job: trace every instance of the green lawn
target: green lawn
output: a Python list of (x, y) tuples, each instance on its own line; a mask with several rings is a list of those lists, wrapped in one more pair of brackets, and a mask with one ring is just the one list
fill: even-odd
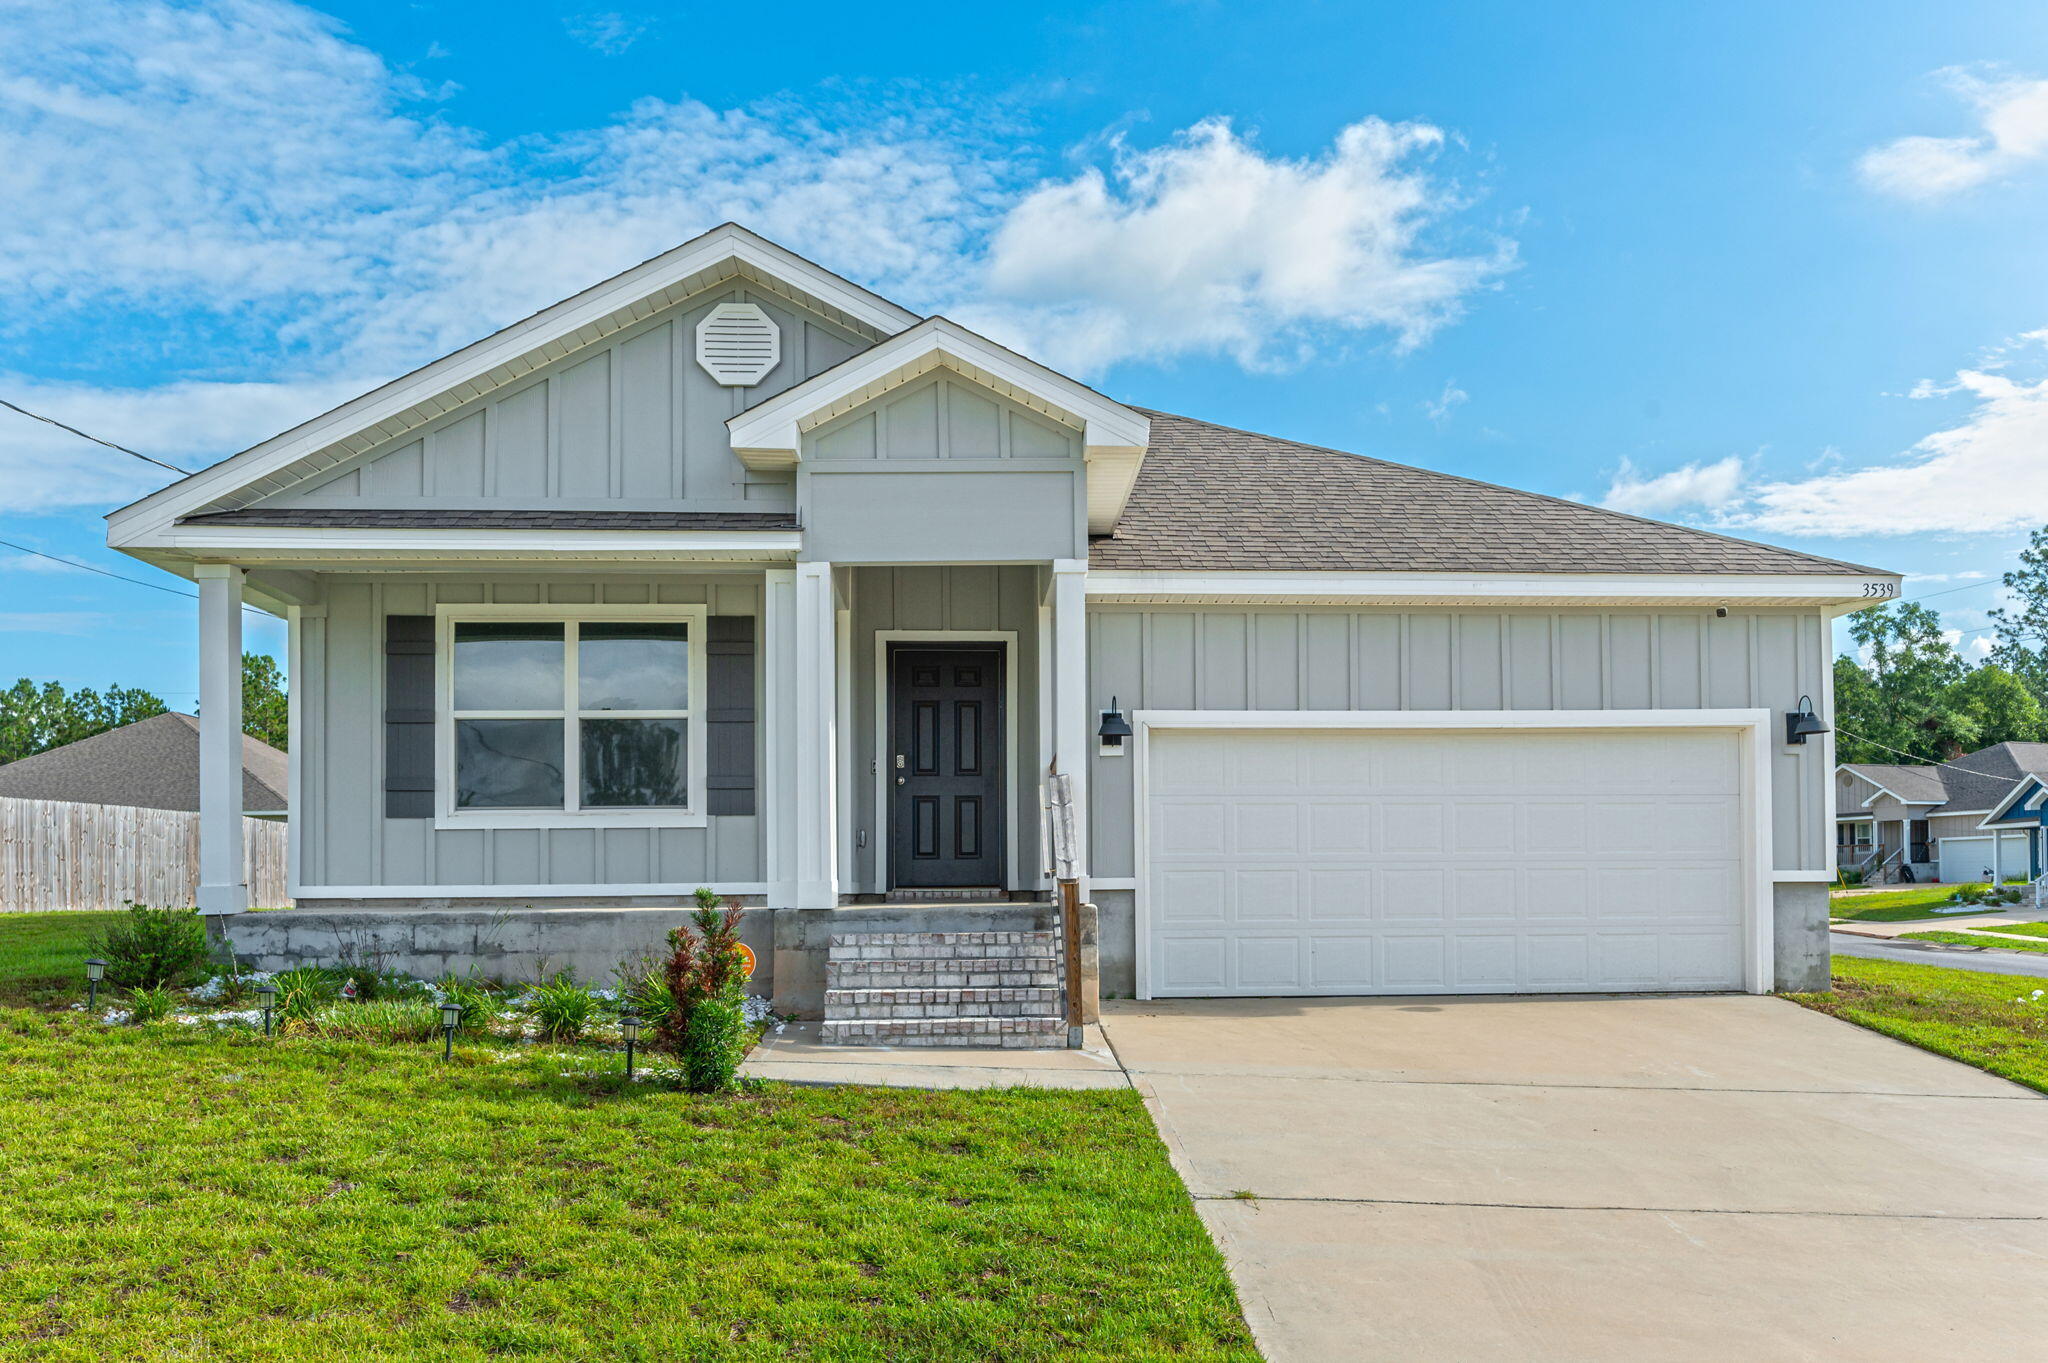
[(1944, 944), (2032, 952), (2048, 952), (2048, 941), (2022, 940), (1966, 931), (1945, 931), (1935, 930), (1902, 934), (1903, 939)]
[(1997, 926), (1996, 931), (2002, 934), (2013, 934), (2030, 937), (2048, 938), (2048, 922), (2004, 922)]
[(0, 915), (0, 1002), (26, 1002), (82, 985), (85, 959), (90, 953), (89, 939), (125, 915), (122, 911), (63, 913), (13, 913)]
[(2048, 988), (2048, 983), (2038, 979), (1879, 960), (1836, 956), (1833, 963), (1833, 992), (1787, 995), (1799, 1003), (2048, 1092), (2048, 998), (2031, 1002), (2034, 989)]
[[(1834, 920), (1887, 922), (1946, 916), (1932, 913), (1933, 908), (1948, 905), (1955, 895), (1957, 887), (1953, 885), (1933, 885), (1897, 891), (1876, 891), (1865, 893), (1831, 894), (1829, 915)], [(1998, 912), (1995, 906), (1985, 911)]]
[[(761, 1085), (726, 1097), (691, 1096), (635, 1085), (548, 1054), (458, 1045), (453, 1066), (433, 1046), (384, 1046), (173, 1026), (107, 1028), (69, 1007), (0, 1007), (0, 1357), (283, 1359), (1257, 1359), (1226, 1274), (1134, 1093), (1022, 1091), (930, 1092)], [(20, 981), (71, 961), (64, 931), (0, 918), (0, 968)]]

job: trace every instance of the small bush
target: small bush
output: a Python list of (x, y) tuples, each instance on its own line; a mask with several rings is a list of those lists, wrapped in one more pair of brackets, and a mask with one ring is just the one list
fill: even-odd
[(424, 999), (381, 999), (365, 1002), (326, 1005), (304, 1019), (306, 1027), (320, 1035), (351, 1040), (378, 1042), (418, 1042), (430, 1039), (440, 1031), (439, 1007)]
[(176, 1001), (173, 991), (168, 986), (141, 986), (129, 990), (129, 1022), (140, 1024), (161, 1021), (169, 1015)]
[(332, 971), (313, 966), (301, 966), (274, 974), (270, 982), (277, 989), (276, 1010), (279, 1017), (286, 1021), (306, 1021), (336, 1000), (343, 978)]
[(156, 908), (129, 902), (127, 917), (107, 929), (92, 942), (92, 954), (107, 960), (106, 979), (115, 986), (128, 989), (164, 987), (183, 983), (197, 976), (209, 960), (210, 952), (204, 924), (196, 908)]
[(721, 1092), (733, 1086), (746, 1049), (746, 1022), (736, 987), (723, 996), (698, 1002), (690, 1013), (680, 1060), (687, 1088), (695, 1092)]
[(665, 976), (665, 958), (650, 951), (644, 951), (621, 962), (614, 970), (616, 985), (616, 1007), (620, 1012), (632, 1011), (653, 1025), (656, 1020), (667, 1017), (675, 1004)]
[(461, 1008), (460, 1025), (463, 1029), (471, 1030), (483, 1028), (491, 1021), (497, 1010), (497, 1001), (491, 992), (480, 983), (450, 975), (431, 988), (429, 999), (437, 1007), (442, 1002), (454, 1002)]
[(657, 1046), (678, 1056), (688, 1087), (697, 1092), (719, 1091), (731, 1086), (745, 1048), (746, 1028), (738, 934), (742, 913), (736, 901), (728, 901), (721, 912), (719, 896), (708, 888), (696, 891), (698, 906), (693, 915), (694, 928), (676, 928), (668, 934), (670, 953), (663, 973), (670, 1000), (667, 1012), (650, 1014)]
[(565, 976), (558, 977), (533, 987), (526, 996), (526, 1006), (544, 1038), (556, 1041), (574, 1040), (581, 1035), (598, 1008), (598, 999), (587, 989)]

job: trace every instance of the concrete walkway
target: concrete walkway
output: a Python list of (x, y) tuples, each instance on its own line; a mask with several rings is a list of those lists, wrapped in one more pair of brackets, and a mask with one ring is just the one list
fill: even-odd
[(1996, 913), (1948, 914), (1928, 918), (1894, 921), (1841, 920), (1831, 924), (1831, 930), (1881, 938), (1900, 936), (1908, 933), (1932, 930), (1995, 930), (2004, 924), (2042, 921), (2043, 911), (2028, 905)]
[(757, 1046), (739, 1070), (742, 1077), (805, 1084), (858, 1084), (891, 1087), (940, 1089), (1020, 1086), (1071, 1089), (1125, 1088), (1130, 1082), (1105, 1042), (1100, 1027), (1085, 1028), (1082, 1050), (1015, 1050), (982, 1048), (869, 1047), (821, 1044), (816, 1023), (792, 1023)]
[(1778, 999), (1741, 996), (1214, 1001), (1105, 1005), (1105, 1033), (1149, 1104), (1206, 1222), (1226, 1254), (1260, 1344), (1270, 1360), (1745, 1360), (2010, 1359), (2037, 1356), (2048, 1333), (2037, 1304), (2048, 1290), (2048, 1103), (2030, 1091)]

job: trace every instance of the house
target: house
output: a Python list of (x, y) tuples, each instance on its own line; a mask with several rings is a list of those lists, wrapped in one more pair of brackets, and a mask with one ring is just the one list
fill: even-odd
[(2048, 771), (2048, 743), (2006, 742), (1936, 764), (1843, 764), (1837, 768), (1836, 833), (1838, 863), (1876, 880), (1917, 879), (1955, 883), (2037, 878), (2048, 858), (2042, 829), (2048, 821), (2038, 798)]
[[(617, 912), (674, 905), (701, 883), (744, 898), (776, 999), (815, 1012), (829, 955), (868, 931), (984, 931), (1043, 923), (1042, 775), (1071, 777), (1084, 890), (1099, 912), (1101, 987), (1150, 996), (1809, 988), (1826, 980), (1825, 887), (1833, 872), (1831, 739), (1789, 735), (1786, 715), (1829, 702), (1829, 619), (1898, 592), (1894, 574), (1129, 405), (940, 317), (920, 317), (735, 225), (719, 228), (112, 514), (109, 545), (199, 584), (204, 722), (214, 745), (233, 741), (243, 603), (287, 618), (291, 652), (294, 897), (327, 915), (401, 913), (421, 943), (436, 915)], [(206, 912), (237, 913), (231, 821), (213, 821)], [(209, 784), (209, 814), (235, 800)]]
[[(167, 712), (0, 766), (0, 798), (36, 799), (71, 803), (192, 812), (200, 810), (201, 760), (200, 720), (191, 714)], [(284, 818), (289, 809), (288, 755), (245, 733), (239, 736), (241, 783), (238, 812), (251, 817)]]

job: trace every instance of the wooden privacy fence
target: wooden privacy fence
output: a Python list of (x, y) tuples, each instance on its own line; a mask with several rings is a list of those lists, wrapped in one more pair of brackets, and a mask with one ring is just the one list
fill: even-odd
[[(120, 909), (126, 900), (161, 906), (189, 906), (197, 902), (199, 815), (190, 812), (0, 797), (0, 911)], [(284, 822), (244, 818), (245, 870), (252, 907), (288, 906), (288, 830)]]

